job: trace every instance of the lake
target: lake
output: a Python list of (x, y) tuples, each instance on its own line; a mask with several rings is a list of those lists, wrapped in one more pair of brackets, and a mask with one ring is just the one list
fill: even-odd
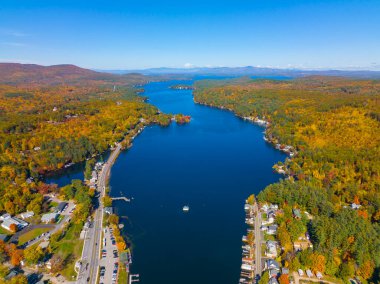
[[(200, 105), (194, 104), (191, 90), (173, 90), (168, 87), (177, 84), (192, 84), (192, 81), (171, 81), (146, 84), (144, 96), (149, 97), (149, 102), (165, 113), (182, 113), (192, 116), (191, 124), (177, 126), (174, 122), (168, 127), (151, 126), (146, 128), (133, 142), (133, 147), (121, 153), (112, 169), (110, 183), (112, 196), (123, 195), (134, 199), (129, 203), (121, 201), (114, 202), (115, 208), (125, 226), (123, 230), (133, 244), (133, 257), (132, 272), (140, 274), (140, 284), (208, 284), (212, 283), (225, 284), (238, 283), (240, 274), (242, 235), (246, 233), (244, 206), (245, 199), (252, 193), (257, 194), (269, 184), (277, 181), (280, 177), (271, 170), (274, 163), (284, 160), (286, 156), (273, 148), (263, 140), (263, 128), (236, 117), (233, 113)], [(182, 211), (184, 204), (191, 208), (188, 214)]]

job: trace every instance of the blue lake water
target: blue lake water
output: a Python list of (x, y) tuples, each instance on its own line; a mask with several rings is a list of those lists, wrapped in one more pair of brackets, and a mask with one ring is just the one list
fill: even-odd
[[(246, 233), (243, 208), (245, 199), (252, 193), (258, 194), (265, 186), (278, 180), (280, 176), (272, 172), (273, 163), (285, 159), (285, 155), (273, 148), (263, 140), (263, 129), (253, 124), (237, 118), (233, 113), (195, 104), (190, 90), (173, 90), (168, 88), (172, 85), (182, 83), (192, 84), (192, 81), (170, 82), (149, 83), (145, 87), (145, 94), (151, 103), (165, 113), (184, 113), (192, 116), (191, 123), (186, 125), (173, 124), (165, 128), (154, 126), (148, 127), (134, 140), (133, 147), (120, 155), (112, 169), (110, 183), (112, 196), (122, 195), (134, 198), (130, 204), (120, 201), (114, 203), (116, 210), (125, 226), (124, 233), (128, 235), (133, 244), (133, 257), (132, 272), (140, 274), (141, 284), (230, 284), (238, 282), (241, 262), (241, 236)], [(190, 205), (190, 210), (187, 214), (181, 210), (184, 205)]]

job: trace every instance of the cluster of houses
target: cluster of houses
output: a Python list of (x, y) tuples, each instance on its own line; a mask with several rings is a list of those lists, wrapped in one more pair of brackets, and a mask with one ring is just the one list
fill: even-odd
[(278, 205), (274, 204), (265, 204), (261, 207), (261, 211), (267, 216), (262, 221), (260, 229), (265, 232), (269, 235), (273, 235), (277, 234), (278, 226), (278, 225), (274, 223), (275, 221), (275, 217), (276, 213), (278, 210)]
[(98, 178), (98, 172), (101, 170), (104, 163), (102, 162), (97, 162), (95, 165), (94, 170), (92, 171), (90, 180), (88, 181), (89, 183), (90, 188), (94, 188), (95, 190)]
[[(289, 274), (289, 269), (283, 267), (281, 268), (279, 263), (275, 260), (278, 256), (278, 254), (281, 248), (279, 242), (275, 240), (267, 240), (266, 245), (265, 256), (268, 258), (265, 264), (265, 269), (268, 270), (269, 276), (270, 277), (269, 284), (278, 284), (277, 278), (283, 274)], [(276, 235), (278, 226), (275, 222), (275, 217), (279, 210), (278, 205), (274, 204), (265, 204), (260, 208), (263, 212), (264, 217), (261, 224), (261, 230), (265, 232), (269, 235)], [(300, 236), (293, 244), (295, 252), (312, 247), (312, 243), (310, 242), (310, 238), (308, 232), (304, 233), (306, 234)], [(293, 218), (298, 219), (302, 219), (302, 214), (299, 208), (293, 208), (292, 211)], [(310, 269), (306, 270), (306, 275), (310, 278), (314, 276)], [(322, 273), (318, 272), (317, 271), (316, 276), (318, 279), (322, 279)], [(302, 277), (304, 274), (302, 270), (298, 270), (299, 274)], [(313, 218), (306, 211), (305, 213), (308, 218)]]
[[(308, 268), (305, 272), (306, 272), (306, 276), (309, 278), (313, 278), (314, 276), (313, 272), (309, 269)], [(315, 275), (319, 280), (323, 278), (323, 276), (321, 272), (317, 271)], [(303, 270), (302, 269), (298, 269), (298, 273), (300, 277), (304, 277), (305, 275), (305, 274)]]
[(50, 212), (42, 215), (41, 218), (41, 222), (44, 223), (53, 223), (57, 221), (60, 215), (61, 214), (65, 211), (68, 205), (68, 203), (66, 202), (60, 202), (56, 208), (55, 208), (54, 212)]
[(295, 149), (291, 146), (289, 145), (285, 145), (277, 143), (275, 144), (275, 148), (286, 153), (288, 153), (290, 157), (293, 157), (296, 153)]
[[(6, 213), (1, 216), (0, 217), (0, 221), (2, 221), (1, 226), (3, 228), (9, 231), (14, 231), (14, 228), (18, 231), (21, 230), (29, 225), (29, 223), (24, 219), (28, 219), (34, 216), (34, 212), (32, 211), (28, 211), (17, 215), (20, 217), (11, 216), (10, 214)], [(44, 223), (51, 223), (56, 221), (61, 213), (67, 208), (68, 204), (67, 202), (63, 202), (59, 203), (54, 212), (47, 213), (42, 215), (41, 218), (41, 222)], [(16, 226), (12, 228), (12, 223)]]
[(253, 122), (259, 125), (259, 126), (266, 127), (269, 125), (269, 122), (259, 118), (260, 117), (243, 117), (244, 120), (248, 120)]
[(255, 214), (254, 206), (247, 202), (244, 206), (246, 214), (245, 223), (249, 226), (247, 230), (247, 235), (242, 237), (243, 244), (242, 247), (242, 261), (240, 278), (239, 283), (246, 284), (253, 283), (254, 274), (255, 266), (255, 247), (254, 232), (253, 227), (255, 223)]

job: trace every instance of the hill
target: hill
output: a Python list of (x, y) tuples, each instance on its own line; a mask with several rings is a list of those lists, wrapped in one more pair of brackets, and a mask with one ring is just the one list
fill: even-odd
[(64, 84), (69, 85), (80, 85), (93, 84), (97, 85), (106, 84), (114, 84), (118, 85), (123, 84), (140, 84), (148, 80), (145, 76), (138, 74), (119, 75), (107, 73), (97, 72), (92, 70), (81, 68), (77, 66), (68, 64), (47, 66), (32, 64), (6, 63), (0, 63), (0, 84), (15, 85), (60, 85)]

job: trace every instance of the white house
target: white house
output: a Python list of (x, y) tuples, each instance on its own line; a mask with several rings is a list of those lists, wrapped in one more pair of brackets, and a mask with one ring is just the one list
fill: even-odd
[(267, 232), (269, 235), (273, 235), (277, 233), (277, 231), (278, 225), (275, 224), (275, 225), (268, 226), (268, 228)]
[(313, 277), (314, 276), (310, 269), (309, 269), (305, 271), (307, 272), (306, 273), (309, 278)]
[(6, 219), (11, 218), (11, 215), (7, 213), (6, 213), (1, 216), (0, 217), (0, 221), (4, 221)]
[(48, 223), (56, 221), (59, 215), (58, 213), (46, 213), (48, 214), (44, 214), (41, 218), (41, 222)]
[(34, 212), (33, 211), (30, 211), (22, 213), (21, 212), (20, 216), (22, 219), (26, 219), (34, 216)]
[(272, 259), (270, 259), (266, 261), (266, 268), (269, 269), (274, 269), (279, 271), (280, 270), (280, 266), (278, 262)]
[(15, 217), (8, 217), (10, 218), (6, 218), (1, 225), (4, 228), (10, 231), (11, 230), (10, 228), (12, 224), (15, 224), (17, 228), (17, 229), (21, 229), (27, 226), (28, 224), (28, 223), (22, 220)]
[(277, 242), (273, 241), (267, 241), (266, 245), (267, 247), (266, 253), (265, 251), (266, 256), (273, 258), (276, 258), (277, 256)]

